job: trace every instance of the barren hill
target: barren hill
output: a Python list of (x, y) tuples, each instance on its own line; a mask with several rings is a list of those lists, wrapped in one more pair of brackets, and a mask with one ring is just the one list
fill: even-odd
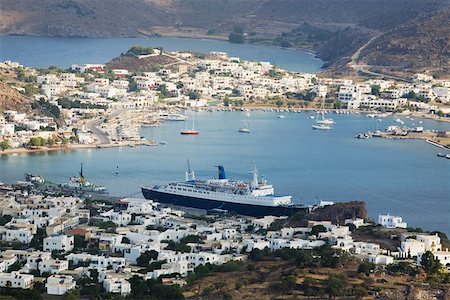
[(450, 9), (434, 15), (429, 16), (419, 20), (402, 25), (382, 35), (367, 46), (361, 53), (359, 58), (361, 62), (368, 65), (379, 66), (389, 69), (407, 69), (416, 70), (427, 69), (431, 71), (437, 71), (442, 73), (449, 72), (450, 66)]
[[(132, 37), (153, 34), (225, 38), (236, 25), (242, 26), (247, 34), (247, 41), (305, 48), (316, 51), (320, 57), (336, 67), (336, 62), (344, 62), (358, 49), (373, 37), (386, 34), (363, 53), (365, 61), (375, 64), (390, 64), (396, 60), (405, 58), (405, 64), (410, 65), (410, 57), (417, 56), (424, 57), (423, 64), (436, 64), (436, 57), (445, 57), (446, 53), (441, 46), (446, 43), (441, 38), (427, 50), (422, 50), (448, 25), (448, 20), (441, 16), (424, 21), (418, 21), (425, 17), (450, 8), (450, 0), (255, 0), (32, 0), (1, 0), (0, 5), (0, 34), (14, 34), (47, 36), (108, 37)], [(405, 56), (392, 55), (401, 51)], [(438, 19), (443, 21), (440, 25)]]

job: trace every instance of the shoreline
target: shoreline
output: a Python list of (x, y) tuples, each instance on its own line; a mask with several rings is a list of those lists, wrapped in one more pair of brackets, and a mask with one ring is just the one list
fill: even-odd
[(22, 154), (26, 154), (43, 153), (59, 151), (68, 151), (90, 149), (96, 149), (115, 148), (128, 147), (145, 146), (149, 143), (145, 141), (139, 141), (137, 142), (127, 142), (119, 144), (92, 144), (82, 145), (77, 144), (69, 145), (65, 147), (42, 147), (38, 149), (19, 148), (3, 150), (2, 152), (0, 149), (0, 156), (15, 155)]
[[(37, 149), (20, 148), (10, 149), (0, 151), (0, 156), (27, 154), (42, 153), (58, 151), (68, 151), (88, 149), (95, 149), (130, 147), (148, 145), (148, 142), (144, 141), (127, 142), (102, 144), (89, 144), (85, 145), (79, 144), (74, 144), (65, 146), (45, 147), (41, 147)], [(329, 109), (307, 108), (280, 108), (269, 106), (256, 106), (254, 107), (230, 108), (223, 107), (218, 109), (223, 109), (235, 112), (253, 110), (261, 111), (268, 110), (273, 110), (273, 112), (288, 112), (292, 113), (299, 112), (313, 112), (317, 111), (340, 112), (347, 112), (350, 114), (367, 114), (380, 113), (376, 111), (347, 110), (339, 109)], [(450, 150), (450, 147), (433, 140), (428, 136), (390, 136), (386, 135), (381, 138), (396, 140), (409, 140), (411, 139), (422, 140), (429, 144), (446, 150)], [(434, 121), (450, 123), (450, 119), (438, 117), (439, 116), (428, 116), (421, 114), (408, 114), (408, 116), (413, 116), (416, 118), (426, 119)], [(399, 113), (393, 113), (392, 116), (406, 116), (406, 115)]]
[[(148, 33), (144, 30), (136, 29), (139, 35), (121, 36), (100, 36), (96, 37), (80, 36), (74, 36), (62, 37), (65, 38), (74, 38), (97, 39), (114, 39), (127, 38), (131, 39), (148, 38), (178, 38), (185, 39), (202, 40), (206, 40), (226, 42), (231, 44), (242, 45), (255, 45), (275, 48), (280, 49), (303, 52), (312, 56), (316, 59), (323, 62), (322, 66), (319, 71), (314, 73), (319, 73), (327, 69), (323, 67), (328, 62), (319, 57), (317, 52), (313, 51), (313, 50), (300, 47), (283, 47), (279, 45), (270, 44), (266, 43), (260, 43), (246, 42), (241, 44), (231, 43), (226, 36), (216, 35), (210, 35), (198, 33), (199, 34), (191, 34), (180, 32), (171, 32), (155, 33), (159, 35)], [(20, 34), (0, 34), (0, 36), (14, 36), (31, 37), (54, 38), (62, 38), (59, 36), (37, 35)]]

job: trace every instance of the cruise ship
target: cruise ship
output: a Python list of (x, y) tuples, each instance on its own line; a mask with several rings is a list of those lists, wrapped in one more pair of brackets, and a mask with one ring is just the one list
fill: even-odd
[(227, 179), (223, 165), (217, 166), (218, 172), (218, 179), (202, 180), (196, 179), (194, 172), (190, 168), (188, 163), (188, 169), (186, 173), (186, 180), (181, 182), (174, 182), (163, 185), (156, 185), (149, 187), (141, 187), (143, 195), (146, 199), (153, 200), (162, 203), (171, 204), (208, 210), (215, 209), (220, 209), (244, 215), (255, 216), (263, 216), (267, 215), (282, 216), (288, 216), (300, 211), (306, 211), (305, 206), (297, 205), (292, 203), (292, 197), (287, 195), (275, 195), (273, 186), (268, 184), (265, 179), (259, 180), (256, 166), (251, 172), (253, 175), (253, 180), (250, 184), (244, 181)]

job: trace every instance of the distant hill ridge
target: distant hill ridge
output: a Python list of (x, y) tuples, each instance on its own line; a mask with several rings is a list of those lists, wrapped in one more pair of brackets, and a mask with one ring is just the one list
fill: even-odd
[[(261, 0), (75, 0), (1, 0), (0, 5), (0, 34), (14, 34), (48, 36), (81, 37), (130, 37), (143, 36), (142, 32), (169, 35), (227, 37), (236, 25), (242, 26), (247, 34), (247, 41), (305, 48), (316, 51), (321, 58), (330, 61), (329, 65), (351, 55), (372, 37), (383, 33), (387, 33), (375, 44), (380, 53), (370, 52), (376, 48), (367, 47), (364, 57), (369, 62), (378, 64), (389, 61), (384, 55), (383, 50), (389, 55), (395, 47), (390, 48), (383, 46), (383, 41), (393, 39), (407, 43), (410, 38), (416, 46), (423, 49), (424, 45), (414, 42), (414, 27), (414, 22), (424, 22), (420, 20), (450, 7), (450, 0)], [(426, 22), (416, 26), (425, 26), (431, 29), (419, 33), (426, 39), (426, 33), (432, 34), (431, 26), (439, 26), (438, 22)], [(435, 63), (436, 52), (440, 52), (441, 43), (432, 47), (431, 60), (424, 63)], [(402, 48), (417, 53), (422, 53), (417, 49)]]

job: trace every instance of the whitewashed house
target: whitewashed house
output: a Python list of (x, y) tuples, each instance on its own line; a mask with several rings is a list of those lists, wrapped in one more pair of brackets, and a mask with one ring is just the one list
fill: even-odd
[(378, 224), (379, 224), (384, 227), (389, 228), (407, 228), (407, 223), (403, 221), (402, 217), (398, 216), (392, 216), (388, 214), (379, 214), (378, 219)]
[(25, 289), (30, 289), (33, 287), (34, 281), (34, 276), (32, 275), (26, 274), (22, 274), (18, 272), (12, 272), (10, 273), (0, 273), (0, 287), (18, 288)]
[(60, 251), (67, 252), (73, 250), (74, 246), (74, 238), (73, 236), (61, 235), (57, 235), (59, 236), (55, 236), (44, 238), (43, 243), (43, 250), (46, 251)]
[(45, 285), (47, 290), (47, 294), (52, 295), (57, 295), (61, 296), (65, 294), (67, 292), (73, 289), (75, 289), (76, 285), (76, 283), (73, 277), (68, 275), (52, 275), (47, 278), (46, 283)]

